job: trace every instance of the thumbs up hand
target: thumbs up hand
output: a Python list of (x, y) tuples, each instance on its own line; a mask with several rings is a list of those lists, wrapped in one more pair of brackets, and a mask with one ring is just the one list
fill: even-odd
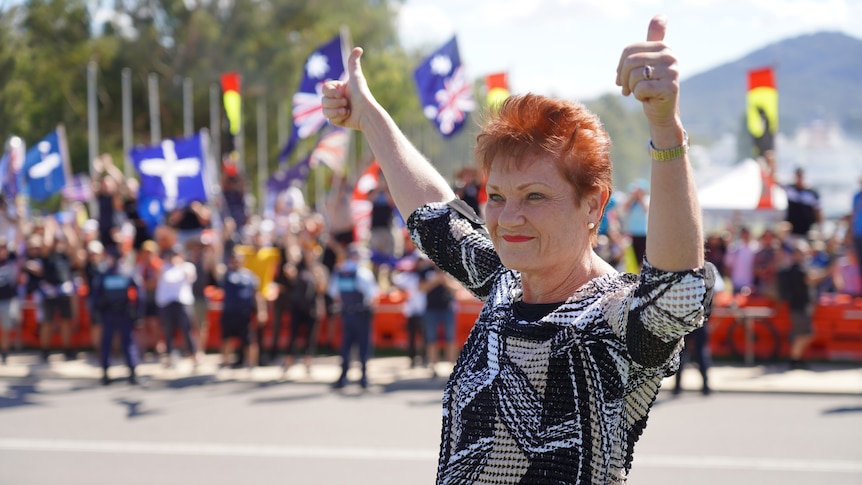
[(336, 125), (357, 130), (363, 130), (363, 118), (368, 109), (377, 103), (367, 84), (361, 65), (360, 60), (363, 50), (357, 47), (352, 50), (347, 63), (347, 79), (343, 81), (327, 81), (322, 88), (322, 103), (324, 116)]
[(646, 42), (633, 43), (623, 50), (617, 70), (616, 84), (621, 87), (623, 96), (632, 95), (642, 103), (644, 113), (651, 127), (656, 128), (679, 126), (678, 100), (679, 96), (679, 76), (676, 58), (664, 41), (667, 23), (666, 17), (658, 14), (650, 22)]

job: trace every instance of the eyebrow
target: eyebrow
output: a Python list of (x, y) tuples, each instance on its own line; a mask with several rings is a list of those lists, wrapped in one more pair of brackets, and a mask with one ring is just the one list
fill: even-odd
[[(530, 187), (530, 186), (537, 185), (548, 188), (552, 187), (551, 185), (544, 182), (532, 181), (533, 182), (528, 182), (515, 186), (515, 190), (523, 190)], [(492, 184), (487, 184), (487, 188), (497, 190), (499, 190), (499, 186)]]

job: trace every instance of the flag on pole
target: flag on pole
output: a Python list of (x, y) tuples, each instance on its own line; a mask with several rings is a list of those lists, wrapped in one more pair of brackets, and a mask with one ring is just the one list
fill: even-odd
[(766, 151), (774, 150), (774, 138), (778, 128), (778, 94), (772, 68), (768, 67), (748, 71), (748, 84), (746, 117), (748, 129), (753, 138), (755, 149), (755, 156), (763, 156)]
[(325, 81), (343, 79), (345, 74), (341, 35), (336, 35), (332, 40), (316, 49), (306, 60), (304, 67), (304, 73), (299, 89), (293, 96), (292, 105), (293, 131), (287, 143), (280, 153), (279, 160), (284, 161), (290, 156), (299, 141), (317, 133), (327, 121), (322, 112), (322, 85)]
[(235, 144), (234, 137), (240, 133), (242, 120), (241, 87), (241, 78), (239, 72), (228, 72), (221, 75), (221, 84), (223, 96), (223, 106), (228, 122), (227, 145), (230, 153), (235, 150)]
[(47, 135), (27, 152), (22, 167), (23, 180), (26, 192), (33, 201), (42, 201), (61, 191), (66, 184), (68, 161), (68, 149), (66, 143), (65, 132), (62, 126), (59, 127)]
[(334, 172), (341, 175), (344, 174), (345, 163), (350, 137), (350, 132), (342, 127), (330, 126), (332, 127), (323, 133), (318, 143), (312, 152), (310, 158), (310, 164), (312, 168), (321, 163), (327, 166)]
[(3, 155), (0, 159), (0, 190), (0, 194), (4, 195), (10, 201), (15, 199), (19, 191), (19, 179), (22, 166), (25, 158), (26, 150), (25, 145), (22, 139), (16, 136), (13, 136), (7, 141)]
[(487, 103), (490, 109), (496, 110), (510, 94), (508, 83), (507, 72), (500, 72), (487, 75), (485, 78), (487, 95)]
[(307, 179), (311, 169), (311, 156), (309, 155), (296, 164), (288, 168), (280, 168), (267, 180), (267, 191), (271, 194), (278, 194), (290, 188), (288, 187), (302, 185)]
[(467, 113), (474, 110), (476, 106), (472, 93), (472, 87), (461, 64), (456, 37), (454, 37), (423, 61), (414, 72), (414, 76), (420, 101), (425, 116), (434, 122), (441, 134), (445, 137), (450, 137), (459, 131), (463, 126), (467, 117)]
[(161, 223), (165, 211), (184, 206), (194, 201), (204, 202), (208, 200), (207, 151), (205, 147), (209, 142), (205, 133), (201, 132), (191, 137), (162, 140), (160, 144), (152, 146), (139, 146), (130, 150), (129, 157), (138, 173), (140, 180), (138, 204), (141, 217), (152, 227)]
[(92, 189), (91, 181), (89, 176), (82, 174), (74, 174), (69, 182), (62, 190), (63, 197), (67, 200), (84, 203), (93, 200), (94, 195)]

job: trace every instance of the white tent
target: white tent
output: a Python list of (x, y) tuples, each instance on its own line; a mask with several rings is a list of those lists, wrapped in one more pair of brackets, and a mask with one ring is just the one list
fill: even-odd
[(760, 163), (752, 159), (745, 159), (728, 171), (698, 189), (698, 195), (704, 218), (704, 229), (708, 231), (727, 228), (730, 221), (747, 225), (769, 225), (784, 218), (787, 205), (787, 198), (784, 190), (779, 184), (773, 184), (771, 192), (772, 208), (759, 208), (763, 187), (763, 180)]

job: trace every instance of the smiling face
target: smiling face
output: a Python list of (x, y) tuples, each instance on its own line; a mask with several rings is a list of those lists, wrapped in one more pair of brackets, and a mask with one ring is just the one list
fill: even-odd
[(551, 271), (567, 270), (569, 265), (576, 266), (584, 262), (591, 252), (589, 222), (597, 223), (600, 211), (600, 197), (586, 197), (580, 204), (574, 188), (560, 173), (555, 163), (547, 156), (529, 155), (522, 163), (512, 164), (494, 163), (489, 174), (487, 183), (488, 199), (485, 211), (488, 230), (503, 264), (509, 268), (528, 274), (539, 274)]

